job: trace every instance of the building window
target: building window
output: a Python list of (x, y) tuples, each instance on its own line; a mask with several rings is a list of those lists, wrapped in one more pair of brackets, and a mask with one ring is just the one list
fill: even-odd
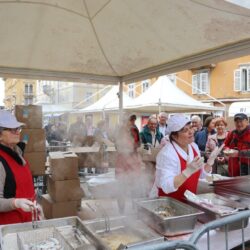
[(24, 101), (24, 105), (34, 104), (33, 103), (33, 98), (25, 98)]
[(172, 83), (176, 85), (176, 74), (168, 74), (167, 76)]
[(134, 98), (135, 96), (135, 84), (133, 83), (129, 84), (128, 85), (128, 93), (129, 97)]
[(209, 79), (209, 71), (202, 71), (200, 72), (195, 73), (197, 74), (192, 75), (192, 94), (199, 94), (197, 95), (208, 94), (209, 92), (209, 84), (210, 86)]
[(26, 95), (33, 94), (33, 85), (31, 84), (25, 84), (25, 93)]
[(240, 67), (240, 69), (235, 70), (234, 73), (234, 91), (250, 91), (250, 65), (245, 67)]
[(145, 92), (149, 87), (149, 82), (147, 81), (142, 81), (142, 92)]

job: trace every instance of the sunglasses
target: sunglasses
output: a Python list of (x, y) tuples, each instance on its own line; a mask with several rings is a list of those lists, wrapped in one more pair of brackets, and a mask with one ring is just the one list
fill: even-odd
[(8, 131), (13, 134), (20, 133), (22, 130), (22, 128), (20, 127), (16, 128), (4, 128), (3, 131)]

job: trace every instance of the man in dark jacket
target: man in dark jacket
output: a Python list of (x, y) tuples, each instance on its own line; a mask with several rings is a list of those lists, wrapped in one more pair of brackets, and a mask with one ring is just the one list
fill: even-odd
[[(229, 163), (229, 175), (232, 176), (246, 175), (250, 174), (249, 170), (250, 144), (250, 128), (247, 115), (243, 113), (239, 113), (234, 116), (235, 130), (232, 130), (227, 136), (224, 143), (225, 145), (225, 152), (229, 149), (234, 149), (234, 151), (232, 151), (232, 154), (228, 154), (229, 158), (228, 165)], [(229, 150), (227, 151), (230, 152)], [(239, 159), (240, 156), (240, 161)]]
[(159, 146), (160, 143), (162, 138), (163, 138), (163, 135), (162, 135), (157, 127), (157, 121), (156, 117), (152, 116), (150, 117), (149, 117), (147, 125), (145, 126), (144, 127), (140, 133), (141, 143), (144, 144), (144, 148), (147, 149), (148, 149), (149, 145), (151, 145), (151, 147), (155, 147)]

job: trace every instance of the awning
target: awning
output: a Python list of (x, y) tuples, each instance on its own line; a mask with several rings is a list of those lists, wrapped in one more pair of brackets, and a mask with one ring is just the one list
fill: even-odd
[(0, 32), (1, 36), (0, 57), (0, 76), (16, 78), (51, 79), (70, 81), (116, 84), (120, 82), (132, 82), (179, 71), (245, 55), (250, 54), (250, 10), (238, 6), (225, 1), (211, 0), (119, 0), (36, 0), (0, 1)]
[(244, 113), (248, 115), (249, 117), (250, 115), (250, 102), (235, 102), (231, 104), (229, 108), (228, 115), (229, 117), (233, 117), (236, 113)]

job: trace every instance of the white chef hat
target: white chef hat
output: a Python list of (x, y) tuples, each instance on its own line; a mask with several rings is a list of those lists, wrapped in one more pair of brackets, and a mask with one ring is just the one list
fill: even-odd
[(166, 132), (169, 136), (172, 132), (177, 132), (181, 130), (185, 125), (191, 122), (190, 119), (185, 116), (181, 114), (177, 114), (172, 116), (171, 116), (169, 120), (168, 120)]

